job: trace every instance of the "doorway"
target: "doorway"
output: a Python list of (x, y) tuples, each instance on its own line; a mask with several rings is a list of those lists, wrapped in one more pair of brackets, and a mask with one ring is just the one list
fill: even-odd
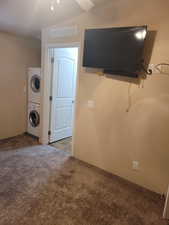
[(54, 146), (61, 149), (71, 152), (72, 138), (73, 132), (74, 120), (76, 96), (77, 75), (78, 61), (78, 47), (62, 47), (64, 48), (58, 47), (60, 48), (52, 48), (51, 51), (52, 58), (51, 59), (51, 66), (52, 64), (51, 71), (51, 93), (50, 116), (50, 122), (49, 126), (50, 126), (49, 142)]

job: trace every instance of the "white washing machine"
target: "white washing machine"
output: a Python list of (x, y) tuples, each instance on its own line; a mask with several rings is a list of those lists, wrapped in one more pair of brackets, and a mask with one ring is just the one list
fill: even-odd
[(28, 117), (27, 132), (32, 135), (38, 137), (39, 137), (40, 133), (40, 104), (33, 103), (29, 102), (28, 105)]
[(41, 69), (39, 68), (29, 68), (28, 71), (28, 102), (31, 102), (40, 104), (40, 97), (41, 81)]

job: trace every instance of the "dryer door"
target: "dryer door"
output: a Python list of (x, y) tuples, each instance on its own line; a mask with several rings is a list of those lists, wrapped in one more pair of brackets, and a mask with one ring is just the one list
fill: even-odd
[(36, 127), (40, 124), (40, 117), (38, 112), (34, 110), (32, 110), (29, 115), (29, 121), (31, 125), (31, 126), (35, 128)]
[(40, 92), (40, 77), (38, 75), (34, 75), (33, 77), (32, 75), (31, 81), (31, 85), (30, 83), (32, 91), (36, 93)]

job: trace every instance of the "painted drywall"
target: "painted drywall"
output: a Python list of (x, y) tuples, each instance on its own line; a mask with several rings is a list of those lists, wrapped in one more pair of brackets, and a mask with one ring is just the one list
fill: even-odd
[(27, 103), (27, 95), (25, 90), (27, 82), (27, 67), (40, 66), (41, 61), (40, 44), (40, 40), (34, 40), (16, 36), (6, 33), (0, 32), (0, 139), (3, 139), (15, 136), (21, 134), (26, 131), (27, 121), (26, 115)]
[[(134, 83), (132, 79), (124, 78), (117, 76), (108, 77), (98, 75), (97, 70), (87, 70), (81, 66), (80, 68), (78, 88), (75, 132), (74, 141), (74, 157), (103, 169), (159, 193), (166, 192), (169, 181), (169, 82), (169, 74), (154, 74), (141, 81)], [(139, 0), (114, 1), (81, 16), (58, 25), (57, 27), (77, 26), (79, 30), (79, 34), (74, 37), (66, 38), (56, 38), (48, 36), (48, 29), (44, 30), (42, 35), (44, 82), (44, 86), (49, 82), (47, 77), (45, 64), (46, 52), (44, 47), (46, 43), (61, 43), (80, 42), (81, 46), (81, 62), (82, 58), (84, 35), (84, 29), (87, 28), (142, 25), (147, 24), (151, 34), (147, 44), (148, 48), (152, 47), (151, 55), (145, 54), (151, 59), (150, 62), (156, 64), (162, 62), (169, 63), (169, 2), (162, 4), (160, 0), (139, 1)], [(140, 166), (138, 171), (132, 170), (132, 161), (139, 161)], [(95, 104), (95, 109), (88, 108), (88, 100), (93, 100)], [(42, 136), (42, 140), (47, 140), (47, 133), (43, 129)], [(43, 117), (48, 115), (48, 111), (44, 106)]]

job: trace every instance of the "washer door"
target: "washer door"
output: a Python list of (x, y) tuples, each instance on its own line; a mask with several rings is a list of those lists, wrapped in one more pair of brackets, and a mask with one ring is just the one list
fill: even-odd
[(32, 75), (31, 81), (31, 85), (30, 83), (32, 91), (36, 93), (39, 92), (40, 92), (40, 77), (38, 75), (34, 75), (33, 77)]
[(35, 128), (36, 127), (40, 124), (40, 117), (38, 112), (34, 110), (32, 111), (31, 111), (29, 115), (29, 119), (31, 126)]

